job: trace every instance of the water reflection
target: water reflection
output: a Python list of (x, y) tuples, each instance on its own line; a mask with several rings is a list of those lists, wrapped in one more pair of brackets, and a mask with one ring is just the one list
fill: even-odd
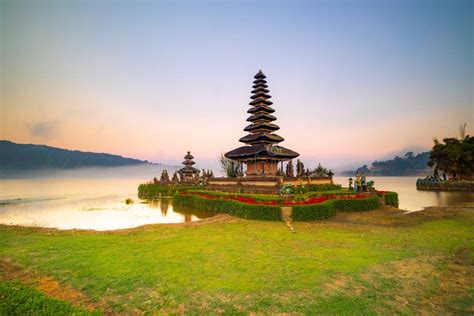
[[(180, 208), (175, 211), (171, 199), (165, 199), (149, 201), (141, 201), (136, 198), (136, 185), (139, 181), (103, 180), (75, 180), (55, 179), (46, 181), (36, 180), (0, 180), (0, 224), (43, 227), (65, 229), (79, 229), (110, 230), (127, 228), (156, 223), (181, 223), (195, 221), (211, 216), (213, 214)], [(52, 190), (45, 190), (45, 183), (57, 182), (52, 185)], [(134, 200), (134, 204), (126, 204), (124, 200), (130, 197)], [(63, 185), (58, 185), (58, 180)]]

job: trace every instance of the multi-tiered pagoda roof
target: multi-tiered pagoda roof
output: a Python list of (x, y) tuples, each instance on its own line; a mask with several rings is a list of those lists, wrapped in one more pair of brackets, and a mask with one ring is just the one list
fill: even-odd
[(279, 126), (273, 123), (277, 118), (270, 113), (276, 112), (271, 106), (273, 103), (270, 98), (266, 77), (261, 70), (253, 77), (255, 78), (251, 97), (252, 101), (248, 104), (252, 107), (246, 112), (252, 115), (246, 120), (251, 123), (243, 129), (250, 133), (239, 140), (247, 145), (233, 150), (225, 154), (226, 157), (235, 160), (246, 160), (250, 158), (260, 159), (266, 157), (279, 160), (289, 160), (300, 155), (292, 150), (276, 145), (285, 139), (273, 132), (279, 130)]
[(192, 175), (199, 173), (199, 172), (200, 171), (192, 166), (196, 163), (192, 160), (195, 158), (191, 155), (190, 151), (188, 151), (186, 156), (184, 156), (184, 160), (185, 159), (182, 164), (185, 166), (179, 170), (178, 171), (180, 174), (185, 176)]

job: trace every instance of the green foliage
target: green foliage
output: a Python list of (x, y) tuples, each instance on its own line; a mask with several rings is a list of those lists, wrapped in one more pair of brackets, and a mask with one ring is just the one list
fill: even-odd
[(474, 136), (462, 135), (462, 138), (447, 138), (443, 139), (444, 144), (436, 139), (434, 141), (434, 145), (430, 153), (428, 165), (438, 170), (446, 172), (455, 180), (468, 180), (474, 178)]
[(148, 183), (146, 184), (140, 184), (138, 188), (138, 197), (141, 199), (152, 199), (157, 198), (161, 196), (172, 196), (178, 192), (194, 188), (193, 186), (173, 185), (166, 185), (155, 183)]
[(100, 312), (90, 312), (86, 310), (77, 308), (67, 302), (45, 296), (44, 294), (32, 288), (26, 286), (18, 282), (6, 281), (0, 281), (0, 315), (67, 315), (100, 315)]
[(347, 212), (356, 212), (367, 211), (375, 209), (379, 207), (379, 200), (378, 196), (373, 196), (368, 198), (358, 199), (337, 199), (333, 200), (335, 209), (338, 211)]
[(333, 216), (336, 214), (336, 210), (334, 206), (333, 200), (329, 200), (322, 203), (317, 204), (303, 205), (297, 205), (292, 207), (292, 219), (295, 221), (310, 221), (314, 220), (325, 219)]
[(408, 152), (402, 157), (396, 156), (395, 158), (383, 161), (375, 161), (372, 163), (370, 168), (366, 165), (350, 171), (344, 171), (342, 175), (350, 176), (354, 176), (357, 172), (362, 173), (362, 172), (370, 176), (405, 176), (419, 174), (420, 170), (426, 170), (429, 156), (429, 152), (420, 153), (416, 155), (412, 152)]
[(277, 206), (259, 205), (248, 204), (233, 200), (215, 199), (209, 199), (193, 195), (181, 195), (177, 194), (174, 198), (174, 204), (183, 206), (196, 208), (202, 210), (219, 213), (226, 213), (235, 216), (248, 219), (263, 220), (277, 221), (281, 220), (281, 207)]
[(301, 194), (311, 192), (331, 191), (332, 190), (341, 190), (341, 185), (337, 184), (313, 184), (309, 185), (302, 185), (294, 186), (292, 190), (294, 194)]
[(296, 221), (307, 221), (323, 219), (331, 217), (335, 215), (337, 211), (348, 212), (357, 212), (373, 210), (379, 207), (379, 200), (377, 196), (374, 196), (362, 199), (339, 199), (329, 200), (322, 203), (305, 205), (297, 205), (292, 207), (292, 219)]
[(322, 166), (321, 163), (318, 163), (318, 167), (313, 170), (312, 175), (319, 177), (324, 177), (328, 175), (329, 170), (325, 167)]
[(398, 195), (396, 192), (385, 192), (384, 196), (384, 200), (386, 205), (391, 205), (397, 207), (398, 207), (399, 204)]
[(125, 204), (130, 205), (128, 204), (133, 204), (134, 202), (131, 198), (127, 198), (125, 201)]
[(239, 173), (239, 169), (241, 168), (241, 164), (238, 162), (230, 159), (221, 154), (220, 159), (219, 157), (219, 162), (222, 172), (226, 174), (228, 178), (236, 178)]

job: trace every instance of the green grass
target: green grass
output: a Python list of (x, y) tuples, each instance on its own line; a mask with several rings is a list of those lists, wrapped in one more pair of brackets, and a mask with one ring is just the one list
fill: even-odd
[(21, 316), (30, 315), (101, 315), (97, 312), (93, 313), (81, 308), (77, 308), (67, 302), (45, 296), (45, 295), (37, 290), (17, 282), (4, 281), (0, 283), (0, 315), (17, 315)]
[[(469, 249), (466, 267), (473, 265), (474, 215), (468, 212), (460, 212), (437, 218), (403, 218), (384, 215), (376, 212), (341, 214), (331, 221), (293, 223), (297, 233), (292, 233), (283, 223), (234, 219), (230, 221), (199, 225), (160, 225), (114, 233), (78, 231), (50, 231), (37, 229), (0, 226), (0, 256), (28, 269), (53, 278), (63, 284), (84, 292), (92, 302), (104, 302), (112, 312), (185, 312), (205, 314), (212, 312), (235, 313), (274, 313), (363, 314), (413, 314), (424, 308), (429, 313), (438, 312), (422, 302), (445, 292), (430, 275), (417, 281), (398, 274), (390, 265), (398, 263), (400, 267), (416, 268), (416, 264), (423, 264), (421, 271), (432, 265), (441, 281), (443, 275), (451, 275), (449, 261), (462, 249)], [(462, 294), (455, 298), (444, 297), (442, 314), (465, 312), (472, 304), (472, 294)], [(380, 221), (370, 224), (367, 219), (371, 216), (382, 216)], [(395, 303), (401, 296), (407, 304)], [(408, 290), (403, 290), (406, 284), (413, 284)], [(385, 216), (391, 220), (389, 226), (385, 222)], [(405, 260), (415, 260), (408, 264), (404, 264)]]

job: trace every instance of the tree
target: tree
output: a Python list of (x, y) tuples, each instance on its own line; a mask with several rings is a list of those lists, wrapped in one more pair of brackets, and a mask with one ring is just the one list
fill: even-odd
[(222, 171), (227, 177), (234, 178), (238, 176), (240, 172), (241, 167), (241, 163), (238, 162), (230, 159), (221, 154), (220, 158), (219, 159), (219, 163)]
[(166, 169), (165, 168), (162, 172), (160, 179), (161, 184), (162, 183), (166, 183), (169, 182), (169, 177), (168, 173)]
[(328, 169), (322, 166), (321, 163), (318, 163), (318, 167), (314, 169), (313, 174), (314, 176), (319, 177), (323, 177), (327, 176), (328, 172)]
[(442, 142), (435, 138), (434, 141), (434, 145), (430, 153), (428, 164), (430, 167), (434, 167), (436, 172), (441, 171), (446, 172), (453, 180), (472, 180), (474, 177), (474, 137), (465, 134), (465, 125), (461, 125), (460, 130), (460, 135), (456, 138), (452, 137), (450, 138), (444, 138)]
[(304, 165), (298, 158), (297, 163), (297, 167), (296, 165), (297, 172), (297, 176), (300, 177), (304, 176), (305, 170)]
[(286, 176), (289, 177), (294, 177), (294, 169), (292, 160), (291, 160), (287, 163), (286, 168)]

